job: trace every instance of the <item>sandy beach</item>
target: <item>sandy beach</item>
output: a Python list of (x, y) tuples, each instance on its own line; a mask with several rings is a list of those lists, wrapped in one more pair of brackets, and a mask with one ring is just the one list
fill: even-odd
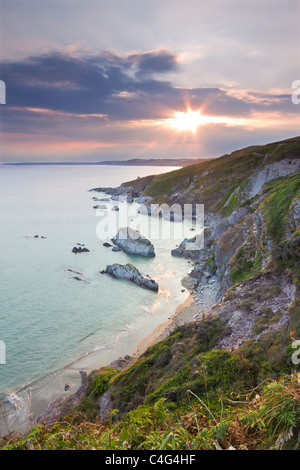
[(144, 338), (137, 344), (133, 350), (130, 355), (133, 357), (137, 357), (145, 352), (149, 347), (158, 342), (164, 339), (178, 326), (182, 325), (186, 323), (192, 319), (194, 315), (198, 313), (198, 310), (194, 302), (194, 300), (191, 294), (188, 294), (187, 299), (181, 304), (177, 307), (174, 313), (168, 320), (163, 323), (158, 325), (151, 333)]

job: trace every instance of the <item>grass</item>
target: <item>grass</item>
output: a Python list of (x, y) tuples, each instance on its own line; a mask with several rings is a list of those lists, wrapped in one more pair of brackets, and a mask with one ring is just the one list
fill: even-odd
[(255, 251), (249, 254), (242, 248), (240, 248), (237, 253), (235, 257), (235, 261), (231, 269), (230, 274), (230, 278), (233, 284), (243, 281), (251, 277), (255, 274), (259, 272), (261, 268), (261, 264), (260, 255), (259, 251)]
[(20, 439), (16, 436), (7, 436), (2, 450), (151, 450), (217, 450), (227, 449), (248, 450), (271, 449), (299, 449), (298, 433), (300, 428), (300, 411), (299, 374), (293, 374), (268, 383), (261, 387), (260, 395), (255, 388), (242, 395), (236, 393), (220, 398), (218, 409), (212, 411), (208, 402), (203, 400), (196, 394), (188, 389), (186, 391), (187, 405), (174, 411), (170, 410), (165, 398), (159, 399), (153, 404), (144, 404), (125, 415), (122, 421), (114, 422), (115, 411), (111, 412), (111, 419), (105, 423), (91, 423), (78, 413), (67, 417), (50, 427), (40, 425), (32, 429), (30, 433)]
[(300, 173), (294, 175), (277, 179), (266, 184), (266, 191), (268, 192), (262, 204), (262, 208), (267, 220), (267, 230), (269, 234), (276, 242), (280, 241), (284, 233), (285, 227), (285, 218), (291, 203), (292, 203), (293, 199), (300, 197)]

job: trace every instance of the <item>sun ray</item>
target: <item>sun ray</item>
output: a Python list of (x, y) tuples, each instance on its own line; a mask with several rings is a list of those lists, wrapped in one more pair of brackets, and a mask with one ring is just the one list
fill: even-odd
[(174, 113), (174, 117), (167, 119), (167, 124), (171, 127), (176, 129), (179, 131), (189, 131), (195, 133), (198, 127), (203, 123), (201, 114), (200, 110), (193, 111), (189, 108), (186, 112), (182, 112), (178, 111)]

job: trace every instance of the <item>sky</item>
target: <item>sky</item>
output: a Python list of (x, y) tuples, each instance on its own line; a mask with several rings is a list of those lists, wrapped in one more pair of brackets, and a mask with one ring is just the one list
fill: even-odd
[(0, 78), (6, 85), (6, 104), (0, 104), (0, 162), (93, 161), (139, 158), (205, 158), (216, 157), (250, 145), (262, 144), (300, 135), (300, 106), (292, 102), (292, 83), (300, 78), (300, 0), (162, 0), (0, 0)]

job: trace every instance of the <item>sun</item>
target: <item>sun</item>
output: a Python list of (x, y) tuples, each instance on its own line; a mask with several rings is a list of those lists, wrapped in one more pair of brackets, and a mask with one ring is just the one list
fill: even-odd
[(197, 129), (203, 122), (203, 118), (199, 110), (195, 111), (189, 109), (185, 112), (180, 112), (178, 111), (174, 113), (174, 117), (167, 119), (167, 122), (169, 126), (178, 130), (179, 131), (189, 131), (195, 133)]

